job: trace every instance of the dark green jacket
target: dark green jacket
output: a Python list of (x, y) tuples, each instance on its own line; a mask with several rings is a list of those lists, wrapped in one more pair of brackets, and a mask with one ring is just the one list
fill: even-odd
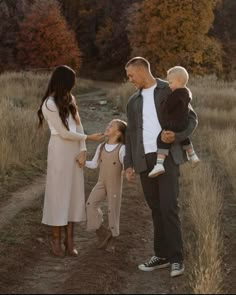
[[(126, 153), (124, 161), (124, 165), (125, 169), (130, 167), (134, 168), (135, 172), (140, 173), (147, 170), (147, 166), (145, 158), (144, 148), (143, 141), (143, 120), (142, 116), (143, 102), (143, 98), (140, 90), (131, 96), (127, 104), (127, 116), (128, 124), (126, 134)], [(192, 134), (198, 123), (197, 116), (191, 107), (191, 111), (189, 113), (188, 123), (188, 127), (184, 131), (176, 133), (176, 140), (171, 146), (170, 152), (173, 158), (174, 162), (178, 165), (184, 163), (187, 159), (186, 154), (181, 147), (180, 142), (188, 137)], [(156, 109), (160, 125), (162, 120), (162, 115), (160, 112), (160, 104), (171, 92), (167, 82), (157, 78), (157, 86), (154, 91), (154, 97)]]

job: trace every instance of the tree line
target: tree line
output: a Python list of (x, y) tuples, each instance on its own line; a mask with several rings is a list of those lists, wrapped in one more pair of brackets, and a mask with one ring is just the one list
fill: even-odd
[(93, 78), (110, 79), (122, 78), (121, 71), (129, 58), (139, 55), (146, 57), (151, 63), (156, 74), (165, 75), (167, 68), (176, 65), (185, 66), (193, 75), (214, 74), (224, 77), (231, 77), (235, 72), (235, 51), (236, 47), (235, 32), (235, 19), (233, 13), (236, 8), (236, 1), (232, 0), (128, 0), (17, 0), (0, 0), (0, 71), (30, 68), (50, 68), (63, 63), (71, 66), (83, 74)]

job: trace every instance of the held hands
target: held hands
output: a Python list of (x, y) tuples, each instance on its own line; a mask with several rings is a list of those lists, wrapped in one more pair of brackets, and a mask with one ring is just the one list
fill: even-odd
[(81, 169), (83, 167), (85, 166), (86, 158), (87, 154), (86, 151), (82, 151), (76, 158), (76, 161)]
[(103, 140), (105, 136), (104, 135), (103, 133), (96, 133), (88, 135), (87, 134), (87, 139), (90, 140), (95, 141), (99, 141)]
[(134, 174), (134, 169), (132, 168), (127, 168), (125, 171), (125, 175), (127, 180), (130, 181), (132, 181), (134, 178), (135, 172)]
[(161, 134), (161, 140), (166, 143), (173, 143), (175, 140), (175, 133), (172, 131), (167, 130), (163, 130)]

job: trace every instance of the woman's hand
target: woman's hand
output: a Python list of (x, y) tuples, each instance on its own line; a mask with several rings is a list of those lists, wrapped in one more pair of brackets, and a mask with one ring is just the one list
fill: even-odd
[(103, 133), (96, 133), (88, 135), (87, 134), (87, 139), (90, 140), (95, 141), (99, 141), (103, 140), (105, 136), (104, 135)]
[(82, 151), (76, 158), (77, 163), (78, 163), (80, 168), (84, 167), (86, 162), (86, 158), (87, 154), (86, 151)]
[(175, 133), (172, 131), (167, 130), (163, 130), (161, 134), (161, 140), (166, 143), (173, 143), (175, 140)]

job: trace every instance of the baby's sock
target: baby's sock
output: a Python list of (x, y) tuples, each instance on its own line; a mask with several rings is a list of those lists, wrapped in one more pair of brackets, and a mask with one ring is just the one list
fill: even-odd
[(187, 152), (187, 156), (189, 161), (190, 161), (192, 167), (195, 167), (199, 164), (200, 160), (194, 150), (190, 150), (192, 151)]
[(193, 150), (189, 151), (187, 151), (187, 154), (189, 158), (190, 159), (194, 158), (196, 155), (195, 151)]
[(160, 157), (157, 157), (157, 161), (156, 164), (164, 165), (163, 164), (165, 159)]

